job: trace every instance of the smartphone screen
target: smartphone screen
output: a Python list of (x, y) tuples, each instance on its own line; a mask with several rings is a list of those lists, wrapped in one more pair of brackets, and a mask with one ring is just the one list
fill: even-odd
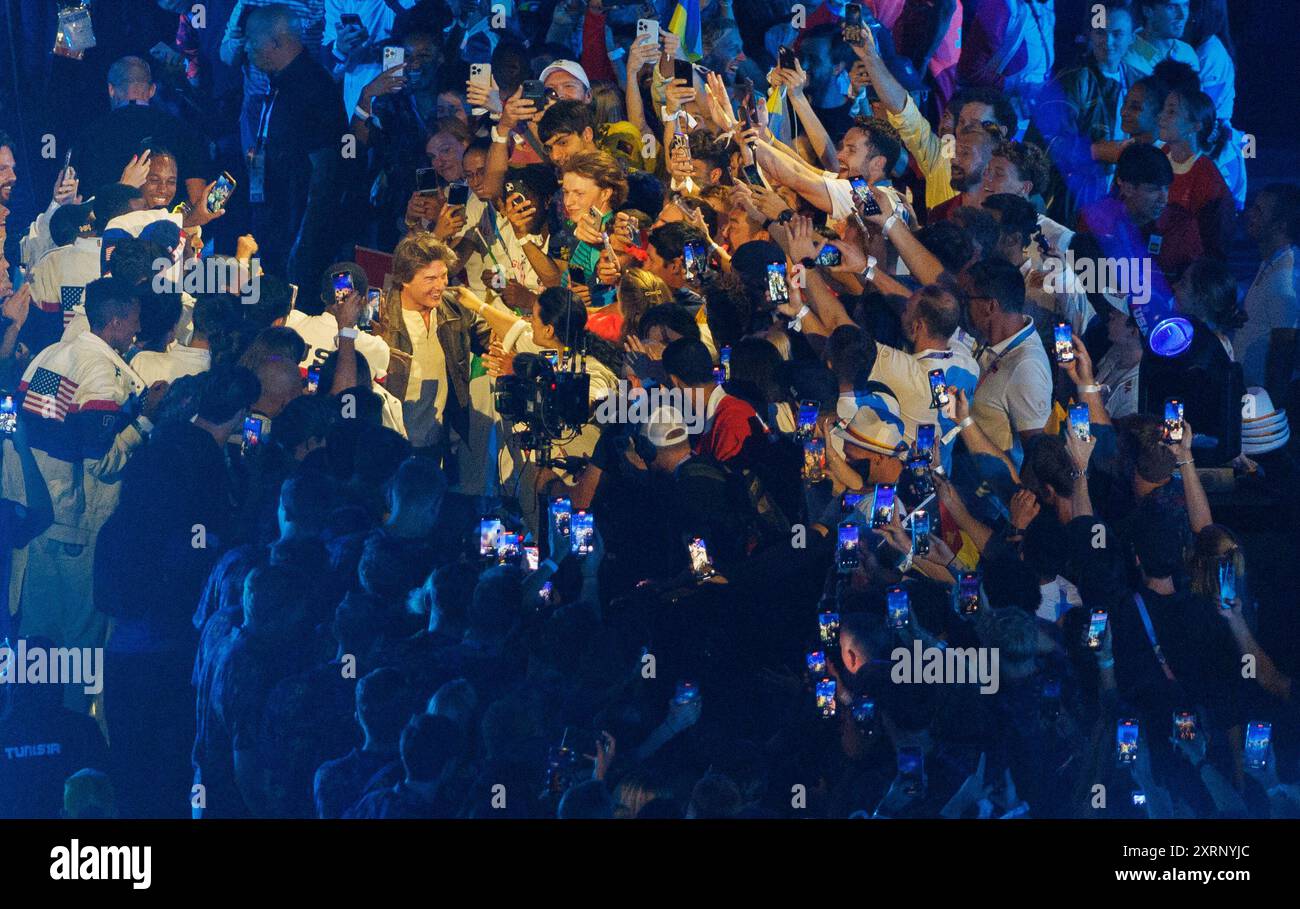
[(224, 209), (226, 203), (236, 186), (236, 182), (227, 172), (223, 172), (216, 181), (206, 200), (206, 204), (209, 211), (215, 213)]
[(1182, 424), (1184, 416), (1184, 405), (1181, 399), (1171, 398), (1166, 400), (1164, 410), (1164, 426), (1163, 430), (1165, 441), (1173, 443), (1182, 442), (1183, 434)]
[(1062, 364), (1071, 362), (1075, 359), (1072, 330), (1071, 326), (1065, 322), (1058, 322), (1054, 328), (1054, 348), (1057, 361)]
[(912, 550), (915, 555), (924, 555), (929, 553), (930, 547), (931, 520), (928, 512), (924, 510), (916, 510), (910, 517)]
[(824, 718), (834, 717), (836, 712), (836, 690), (837, 684), (835, 680), (830, 678), (823, 678), (816, 683), (816, 705), (820, 716)]
[(503, 531), (503, 525), (500, 519), (485, 517), (480, 520), (479, 530), (480, 542), (479, 552), (482, 557), (492, 557), (496, 555), (500, 536)]
[(572, 551), (579, 555), (587, 555), (592, 551), (594, 534), (594, 516), (588, 512), (580, 510), (572, 514), (571, 521), (572, 530), (571, 539)]
[(917, 429), (916, 450), (918, 457), (922, 457), (929, 458), (934, 446), (936, 434), (936, 429), (935, 424), (920, 424)]
[(680, 705), (684, 705), (696, 700), (699, 696), (699, 689), (694, 681), (684, 680), (677, 683), (674, 699), (674, 703)]
[(869, 727), (874, 722), (876, 709), (876, 705), (874, 699), (866, 695), (862, 695), (855, 699), (851, 707), (851, 715), (854, 721), (861, 727)]
[(525, 567), (527, 571), (532, 572), (538, 570), (540, 562), (539, 557), (539, 548), (533, 545), (522, 546), (525, 558)]
[(872, 506), (871, 519), (871, 527), (880, 528), (888, 525), (892, 519), (894, 506), (895, 490), (894, 486), (890, 484), (879, 484), (876, 488)]
[(687, 281), (698, 281), (702, 278), (707, 265), (707, 254), (702, 243), (695, 242), (685, 243), (683, 252), (684, 272)]
[(705, 542), (700, 538), (695, 538), (688, 545), (692, 575), (699, 581), (714, 576), (716, 572), (708, 554)]
[(456, 183), (448, 186), (447, 199), (450, 206), (463, 206), (467, 204), (469, 195), (469, 188), (467, 184)]
[(826, 459), (824, 442), (819, 439), (809, 439), (804, 444), (803, 478), (811, 482), (821, 482), (825, 477)]
[(836, 267), (840, 265), (842, 261), (842, 255), (838, 247), (832, 244), (826, 244), (821, 247), (816, 257), (817, 266)]
[(1247, 766), (1253, 769), (1261, 769), (1266, 767), (1271, 739), (1271, 722), (1250, 722), (1247, 726), (1244, 751), (1244, 758)]
[(11, 435), (16, 431), (17, 419), (15, 400), (12, 395), (5, 395), (0, 402), (0, 433), (7, 435)]
[(789, 292), (786, 279), (786, 267), (784, 263), (768, 263), (767, 268), (767, 301), (774, 305), (778, 305), (789, 301)]
[(932, 408), (939, 409), (948, 405), (951, 400), (947, 390), (946, 379), (943, 369), (935, 369), (928, 373), (932, 399)]
[(825, 675), (827, 668), (826, 652), (822, 650), (810, 651), (806, 656), (806, 663), (808, 672), (812, 675), (819, 677)]
[(1091, 438), (1090, 421), (1090, 412), (1088, 404), (1077, 404), (1071, 406), (1069, 410), (1069, 425), (1070, 431), (1078, 439), (1086, 442)]
[(549, 509), (550, 529), (553, 542), (551, 548), (552, 553), (557, 552), (561, 547), (554, 541), (565, 540), (570, 537), (571, 527), (571, 500), (563, 497), (552, 500)]
[(350, 294), (354, 292), (355, 287), (351, 273), (345, 272), (341, 272), (334, 275), (332, 281), (335, 302), (340, 303), (347, 299)]
[(841, 503), (841, 514), (848, 515), (855, 511), (860, 503), (865, 499), (865, 493), (847, 491), (842, 494)]
[(1130, 764), (1136, 761), (1138, 748), (1139, 730), (1138, 719), (1120, 719), (1117, 724), (1116, 738), (1117, 760), (1119, 764), (1124, 765)]
[(803, 438), (810, 436), (816, 423), (819, 412), (819, 404), (814, 401), (802, 401), (799, 406), (796, 431), (796, 435)]
[(260, 417), (248, 416), (244, 422), (242, 435), (243, 441), (243, 448), (246, 452), (256, 447), (260, 442), (260, 438), (262, 430), (262, 421)]
[(742, 176), (745, 183), (755, 186), (764, 186), (762, 177), (757, 164), (747, 164), (742, 169)]
[(880, 207), (866, 179), (859, 176), (850, 178), (851, 193), (861, 216), (873, 216), (881, 213)]
[(892, 628), (901, 628), (907, 626), (910, 616), (910, 600), (908, 592), (903, 587), (892, 587), (887, 592), (886, 602), (887, 608), (887, 625)]
[(958, 573), (957, 585), (954, 589), (955, 595), (955, 608), (960, 615), (967, 616), (972, 615), (978, 611), (980, 604), (980, 572), (964, 571)]
[(731, 376), (731, 371), (730, 373), (732, 349), (730, 345), (725, 345), (719, 352), (719, 361), (726, 380), (730, 382)]
[(1219, 559), (1218, 568), (1219, 600), (1222, 608), (1227, 609), (1233, 608), (1233, 601), (1237, 597), (1235, 564), (1231, 556)]
[(318, 391), (320, 376), (320, 367), (313, 367), (308, 370), (307, 377), (307, 387), (306, 389), (308, 394), (314, 394)]
[(1106, 626), (1108, 615), (1105, 609), (1096, 609), (1091, 614), (1087, 634), (1087, 648), (1094, 650), (1100, 649)]
[(378, 313), (382, 291), (378, 288), (370, 288), (367, 292), (367, 300), (359, 317), (357, 327), (362, 330), (369, 330)]
[(840, 574), (850, 574), (858, 565), (859, 528), (857, 524), (845, 523), (839, 525), (836, 558), (837, 568)]
[(1194, 741), (1197, 737), (1197, 722), (1195, 713), (1186, 711), (1174, 711), (1173, 718), (1172, 736), (1175, 740), (1184, 741)]
[(828, 611), (820, 613), (818, 617), (819, 639), (824, 646), (833, 647), (838, 645), (838, 633), (840, 617), (838, 612)]

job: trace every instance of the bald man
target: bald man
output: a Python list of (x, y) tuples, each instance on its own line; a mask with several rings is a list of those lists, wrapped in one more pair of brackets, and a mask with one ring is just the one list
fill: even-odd
[(192, 201), (197, 200), (206, 185), (216, 174), (204, 146), (198, 139), (198, 131), (152, 104), (156, 91), (149, 63), (140, 57), (128, 56), (115, 61), (108, 71), (107, 90), (111, 111), (92, 123), (83, 133), (73, 148), (72, 165), (76, 169), (83, 195), (88, 197), (100, 187), (120, 181), (123, 169), (133, 157), (141, 151), (145, 139), (151, 140), (150, 145), (170, 149), (175, 156), (180, 186), (184, 185), (184, 195)]

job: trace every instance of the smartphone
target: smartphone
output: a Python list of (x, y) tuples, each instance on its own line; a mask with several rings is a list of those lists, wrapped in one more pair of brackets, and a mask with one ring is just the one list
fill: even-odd
[(470, 191), (468, 185), (461, 183), (454, 183), (449, 186), (447, 192), (447, 201), (450, 206), (465, 206), (468, 201)]
[(660, 27), (658, 20), (644, 19), (637, 20), (636, 33), (636, 44), (658, 44)]
[(568, 270), (569, 287), (580, 286), (586, 286), (587, 282), (586, 273), (582, 268), (575, 266), (570, 266)]
[(369, 331), (374, 320), (378, 314), (381, 296), (381, 290), (377, 288), (369, 288), (367, 292), (367, 300), (358, 319), (357, 328), (363, 331)]
[(562, 550), (557, 541), (569, 539), (571, 533), (571, 520), (572, 508), (570, 499), (566, 497), (552, 499), (549, 509), (550, 532), (552, 541), (550, 550), (553, 555)]
[(1071, 406), (1069, 410), (1069, 430), (1078, 440), (1086, 442), (1091, 438), (1089, 405), (1085, 404), (1077, 404)]
[(560, 363), (560, 351), (557, 349), (543, 349), (539, 352), (546, 359), (550, 366), (554, 369), (558, 368)]
[(717, 386), (723, 386), (726, 381), (726, 374), (724, 368), (720, 366), (718, 367), (714, 367), (712, 371), (716, 387)]
[[(930, 460), (936, 436), (936, 424), (918, 424), (915, 448), (917, 458), (924, 458)], [(934, 382), (932, 378), (931, 383), (933, 393)]]
[(697, 282), (701, 280), (707, 267), (707, 252), (703, 244), (698, 242), (688, 242), (683, 247), (684, 275), (687, 282)]
[(1235, 563), (1230, 556), (1219, 559), (1218, 568), (1219, 602), (1222, 609), (1233, 609), (1233, 601), (1237, 596)]
[(825, 479), (826, 462), (825, 445), (822, 439), (808, 439), (804, 444), (803, 478), (813, 483), (820, 482)]
[(900, 747), (897, 753), (897, 773), (905, 793), (912, 796), (920, 796), (925, 792), (924, 758), (922, 749), (914, 747)]
[(838, 612), (828, 611), (819, 614), (818, 618), (819, 640), (825, 647), (833, 647), (838, 646), (839, 638), (838, 639), (840, 617)]
[(688, 87), (693, 84), (694, 72), (693, 64), (689, 60), (679, 59), (673, 60), (674, 68), (674, 80), (685, 80)]
[(347, 297), (355, 291), (355, 285), (351, 273), (347, 272), (339, 272), (332, 276), (332, 284), (335, 303), (340, 303), (347, 299)]
[(549, 607), (554, 605), (555, 599), (553, 585), (551, 581), (546, 581), (541, 586), (538, 592), (538, 608)]
[(910, 598), (908, 592), (903, 587), (893, 587), (888, 589), (886, 597), (887, 615), (887, 623), (890, 628), (902, 628), (908, 625), (910, 617)]
[(594, 516), (586, 511), (580, 510), (573, 513), (571, 519), (571, 545), (572, 551), (580, 556), (590, 554), (593, 548), (594, 532)]
[(815, 401), (800, 401), (796, 429), (796, 438), (805, 440), (811, 437), (819, 414), (819, 404)]
[[(690, 158), (690, 144), (689, 135), (683, 132), (677, 132), (672, 136), (670, 148), (670, 155), (684, 160)], [(678, 194), (671, 199), (678, 208), (691, 215), (696, 209), (694, 205), (688, 205)]]
[(243, 451), (247, 452), (256, 447), (260, 442), (263, 427), (263, 423), (261, 418), (253, 416), (248, 416), (244, 422), (242, 436), (242, 443)]
[(1267, 765), (1269, 748), (1271, 743), (1271, 722), (1249, 722), (1247, 726), (1244, 751), (1244, 757), (1247, 767), (1254, 769), (1262, 769)]
[(0, 402), (0, 434), (11, 435), (17, 430), (17, 417), (15, 401), (13, 395), (4, 395)]
[(1075, 358), (1072, 328), (1068, 322), (1056, 322), (1054, 329), (1054, 349), (1057, 362), (1063, 364), (1072, 362)]
[(1168, 398), (1164, 406), (1164, 416), (1163, 437), (1165, 442), (1172, 443), (1180, 443), (1183, 438), (1184, 405), (1181, 399)]
[(895, 499), (895, 487), (891, 484), (880, 484), (876, 486), (871, 513), (871, 528), (881, 528), (887, 526), (892, 519)]
[(929, 496), (935, 491), (931, 474), (931, 461), (929, 457), (918, 456), (907, 460), (905, 467), (907, 471), (908, 488), (912, 493), (924, 498)]
[(384, 72), (404, 64), (404, 48), (397, 46), (388, 46), (383, 49), (382, 56), (382, 68)]
[(810, 651), (806, 656), (806, 663), (809, 674), (818, 677), (825, 676), (827, 669), (827, 660), (825, 652), (822, 650)]
[(851, 193), (858, 209), (859, 215), (864, 217), (877, 215), (881, 213), (881, 209), (867, 181), (862, 177), (858, 176), (850, 178)]
[(1197, 721), (1195, 713), (1187, 711), (1174, 711), (1173, 718), (1172, 736), (1175, 740), (1186, 741), (1194, 741), (1197, 737)]
[(837, 684), (835, 680), (830, 678), (823, 678), (816, 683), (816, 704), (819, 715), (823, 718), (833, 718), (836, 713), (836, 692)]
[(1139, 724), (1137, 719), (1120, 719), (1117, 724), (1116, 738), (1117, 762), (1121, 765), (1128, 765), (1134, 763), (1137, 757), (1139, 733)]
[(788, 302), (789, 298), (789, 291), (786, 278), (786, 263), (768, 263), (767, 268), (767, 301), (775, 306)]
[(980, 606), (980, 585), (981, 577), (979, 571), (963, 571), (958, 573), (957, 583), (954, 589), (954, 608), (959, 615), (966, 616), (972, 615), (978, 611)]
[(917, 510), (910, 515), (912, 552), (916, 555), (925, 555), (929, 553), (930, 547), (931, 520), (928, 512), (924, 510)]
[(70, 165), (72, 154), (72, 150), (70, 147), (65, 156), (64, 164), (60, 174), (59, 182), (61, 183), (67, 176), (70, 170)]
[(841, 265), (842, 255), (838, 247), (829, 243), (822, 246), (815, 258), (817, 266), (834, 267)]
[(307, 381), (306, 392), (309, 394), (314, 394), (318, 391), (320, 376), (320, 367), (311, 367), (307, 373)]
[(339, 23), (341, 27), (362, 26), (362, 22), (358, 14), (352, 13), (342, 13), (340, 17)]
[(206, 201), (206, 206), (210, 212), (215, 213), (224, 209), (226, 203), (235, 190), (237, 184), (233, 177), (227, 172), (223, 171), (208, 194)]
[(1144, 792), (1140, 791), (1133, 791), (1131, 794), (1132, 804), (1136, 807), (1144, 807), (1146, 804), (1146, 796)]
[(480, 520), (479, 528), (480, 542), (479, 552), (481, 557), (487, 558), (496, 556), (499, 538), (503, 531), (503, 524), (500, 519), (485, 517)]
[(706, 545), (703, 539), (695, 538), (688, 545), (692, 576), (697, 580), (704, 580), (716, 575), (716, 571), (707, 551)]
[(469, 66), (469, 83), (491, 90), (491, 65), (486, 63), (476, 63)]
[(540, 562), (539, 557), (539, 548), (534, 545), (526, 545), (522, 547), (524, 555), (524, 561), (525, 567), (528, 572), (532, 572), (538, 570)]
[(852, 514), (865, 497), (865, 493), (847, 491), (842, 494), (841, 501), (841, 514), (845, 516)]
[(695, 700), (699, 697), (699, 689), (695, 682), (687, 680), (681, 680), (677, 684), (673, 702), (678, 705), (685, 705)]
[(521, 100), (532, 101), (539, 110), (542, 107), (547, 97), (546, 85), (541, 80), (525, 80), (522, 84)]
[(765, 185), (758, 167), (756, 164), (747, 164), (742, 169), (742, 178), (746, 184), (756, 186), (761, 186)]
[(855, 699), (850, 709), (851, 716), (860, 729), (865, 730), (874, 724), (876, 709), (875, 700), (865, 694)]
[(859, 561), (859, 525), (851, 523), (841, 523), (838, 528), (836, 560), (837, 571), (841, 574), (851, 574), (858, 565)]
[(730, 382), (731, 376), (731, 361), (732, 349), (730, 345), (724, 345), (719, 352), (719, 359), (720, 365), (723, 370), (726, 380)]
[(932, 408), (938, 410), (949, 404), (951, 399), (947, 389), (946, 378), (943, 369), (930, 370), (928, 376), (931, 390)]
[(1086, 645), (1089, 650), (1100, 650), (1108, 618), (1108, 612), (1103, 609), (1094, 609), (1091, 614), (1087, 632)]
[(793, 50), (783, 45), (778, 48), (778, 67), (785, 70), (795, 70), (797, 66), (797, 58)]
[(432, 195), (436, 193), (438, 176), (436, 170), (430, 167), (416, 169), (416, 192), (420, 195)]
[(845, 14), (842, 24), (842, 39), (851, 46), (862, 46), (865, 40), (863, 33), (863, 24), (860, 4), (848, 3), (845, 7)]

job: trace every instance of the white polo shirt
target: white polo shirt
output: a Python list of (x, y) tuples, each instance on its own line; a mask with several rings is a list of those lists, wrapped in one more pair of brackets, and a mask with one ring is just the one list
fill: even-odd
[(898, 410), (904, 424), (903, 436), (910, 440), (915, 440), (918, 424), (938, 423), (938, 412), (933, 408), (926, 367), (911, 353), (876, 342), (877, 358), (869, 379), (887, 385), (898, 401)]
[[(305, 370), (319, 365), (329, 354), (337, 349), (338, 322), (333, 314), (325, 312), (313, 317), (297, 310), (292, 310), (286, 319), (285, 326), (294, 329), (304, 340), (309, 348), (300, 366)], [(381, 381), (386, 377), (390, 356), (388, 344), (382, 339), (362, 330), (355, 339), (355, 347), (365, 358), (374, 380)]]
[(977, 358), (982, 371), (971, 408), (971, 416), (992, 442), (1018, 462), (1020, 457), (1019, 432), (1044, 428), (1050, 416), (1052, 400), (1052, 376), (1049, 360), (1031, 319), (1026, 316), (1022, 327), (1017, 333), (997, 344), (982, 350)]

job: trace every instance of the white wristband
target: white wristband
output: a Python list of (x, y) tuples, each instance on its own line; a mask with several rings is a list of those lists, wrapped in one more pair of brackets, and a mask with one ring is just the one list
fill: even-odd
[(338, 337), (344, 339), (350, 339), (354, 340), (358, 337), (359, 333), (358, 329), (354, 327), (340, 327), (338, 333)]
[(894, 224), (901, 220), (900, 215), (896, 209), (884, 222), (882, 228), (882, 233), (887, 235)]
[(491, 139), (492, 143), (503, 144), (507, 143), (507, 138), (501, 135), (498, 130), (497, 126), (493, 125), (490, 131)]
[(969, 426), (974, 422), (972, 417), (968, 415), (959, 422), (956, 427), (958, 432), (959, 433)]
[(371, 112), (363, 109), (359, 104), (354, 108), (353, 115), (357, 117), (364, 122), (368, 121), (371, 117)]
[(1100, 393), (1102, 389), (1102, 386), (1095, 384), (1083, 386), (1078, 389), (1081, 394), (1093, 394)]
[(789, 327), (793, 330), (797, 332), (801, 331), (802, 321), (811, 311), (810, 307), (805, 303), (789, 323)]

